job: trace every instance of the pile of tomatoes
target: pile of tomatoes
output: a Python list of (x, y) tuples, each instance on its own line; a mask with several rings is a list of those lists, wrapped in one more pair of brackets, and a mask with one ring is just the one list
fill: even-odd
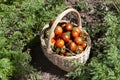
[(77, 26), (74, 25), (70, 22), (65, 23), (67, 22), (65, 22), (61, 22), (63, 23), (59, 23), (56, 27), (54, 31), (55, 36), (52, 38), (51, 39), (51, 44), (53, 44), (52, 49), (53, 51), (60, 55), (69, 56), (73, 56), (79, 54), (81, 54), (85, 49), (87, 45), (87, 34), (86, 36), (85, 32), (81, 31), (83, 30), (81, 29)]

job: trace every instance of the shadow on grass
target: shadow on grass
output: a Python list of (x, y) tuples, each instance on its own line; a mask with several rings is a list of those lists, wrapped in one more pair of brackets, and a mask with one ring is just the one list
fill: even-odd
[(43, 73), (46, 72), (52, 74), (50, 75), (55, 75), (59, 77), (66, 77), (64, 76), (67, 72), (64, 71), (60, 69), (49, 61), (46, 57), (45, 55), (44, 57), (44, 53), (42, 51), (40, 42), (39, 35), (38, 35), (32, 40), (31, 41), (28, 45), (30, 49), (31, 49), (30, 54), (32, 58), (31, 63), (31, 65), (39, 71), (42, 71)]

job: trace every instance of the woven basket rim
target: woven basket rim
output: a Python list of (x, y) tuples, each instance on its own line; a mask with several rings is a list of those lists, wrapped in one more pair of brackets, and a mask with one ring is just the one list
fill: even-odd
[[(81, 57), (85, 55), (84, 52), (88, 50), (90, 47), (91, 49), (91, 41), (90, 37), (86, 31), (82, 28), (83, 31), (88, 35), (87, 42), (88, 42), (87, 46), (83, 52), (79, 54), (77, 54), (74, 56), (64, 56), (57, 54), (50, 49), (47, 48), (47, 44), (45, 43), (45, 39), (42, 38), (42, 35), (44, 34), (41, 34), (40, 38), (42, 46), (46, 47), (47, 51), (46, 49), (47, 54), (52, 54), (54, 56), (60, 57), (66, 59), (72, 59), (77, 57)], [(43, 29), (44, 31), (48, 26), (49, 28), (49, 24), (46, 24)], [(64, 22), (63, 20), (62, 22)], [(67, 22), (66, 20), (65, 22)]]
[[(49, 26), (49, 24), (46, 24), (43, 28), (40, 34), (40, 38), (42, 49), (44, 53), (44, 54), (53, 64), (57, 66), (63, 70), (68, 72), (73, 70), (76, 68), (74, 67), (73, 67), (69, 64), (72, 64), (68, 62), (71, 60), (75, 60), (74, 59), (79, 61), (81, 63), (86, 63), (87, 59), (88, 60), (90, 52), (91, 46), (91, 40), (89, 35), (83, 27), (82, 29), (81, 18), (79, 12), (72, 8), (73, 9), (68, 9), (63, 12), (59, 15), (55, 21), (52, 26)], [(63, 20), (62, 21), (62, 17), (68, 14), (69, 12), (73, 12), (73, 13), (77, 14), (78, 23), (77, 24), (73, 23), (73, 25), (78, 27), (83, 31), (84, 31), (87, 36), (87, 45), (85, 49), (82, 53), (74, 55), (75, 56), (64, 56), (57, 54), (54, 52), (53, 51), (50, 46), (51, 45), (52, 45), (50, 42), (51, 39), (54, 35), (54, 30), (57, 25), (62, 22), (69, 22), (71, 21)], [(46, 38), (48, 38), (48, 41), (44, 41), (46, 40), (44, 34), (46, 30), (47, 30), (50, 29), (50, 35)]]

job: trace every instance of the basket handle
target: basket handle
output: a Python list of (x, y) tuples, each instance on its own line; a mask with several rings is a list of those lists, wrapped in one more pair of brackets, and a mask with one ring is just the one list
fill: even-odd
[(47, 47), (49, 48), (47, 49), (50, 49), (51, 43), (51, 38), (54, 37), (55, 33), (54, 35), (54, 30), (57, 25), (62, 19), (64, 16), (71, 12), (75, 13), (77, 15), (78, 21), (78, 27), (81, 28), (82, 28), (81, 19), (80, 15), (78, 11), (72, 8), (70, 8), (66, 10), (59, 15), (56, 19), (51, 28), (49, 38)]

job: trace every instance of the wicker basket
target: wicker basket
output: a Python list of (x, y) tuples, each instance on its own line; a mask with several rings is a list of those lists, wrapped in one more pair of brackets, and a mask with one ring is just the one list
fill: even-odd
[[(81, 63), (85, 63), (89, 57), (91, 45), (91, 40), (87, 32), (82, 28), (81, 19), (79, 12), (72, 8), (71, 8), (69, 9), (68, 9), (63, 12), (57, 17), (55, 21), (51, 27), (49, 27), (49, 24), (45, 25), (41, 32), (40, 38), (42, 47), (42, 49), (45, 55), (52, 63), (60, 68), (65, 71), (69, 72), (74, 70), (76, 68), (72, 66), (70, 60), (77, 60)], [(87, 38), (87, 46), (84, 51), (80, 54), (78, 54), (74, 56), (63, 56), (59, 55), (52, 51), (51, 47), (50, 46), (52, 45), (50, 39), (51, 41), (51, 38), (55, 35), (54, 32), (55, 27), (59, 24), (57, 23), (64, 22), (68, 22), (70, 21), (62, 20), (64, 16), (71, 12), (75, 14), (77, 16), (78, 20), (78, 24), (74, 24), (78, 26), (79, 26), (80, 29), (86, 33), (88, 37)], [(50, 29), (50, 33), (49, 35), (48, 42), (46, 43), (44, 38), (45, 31), (49, 30), (47, 29)]]

